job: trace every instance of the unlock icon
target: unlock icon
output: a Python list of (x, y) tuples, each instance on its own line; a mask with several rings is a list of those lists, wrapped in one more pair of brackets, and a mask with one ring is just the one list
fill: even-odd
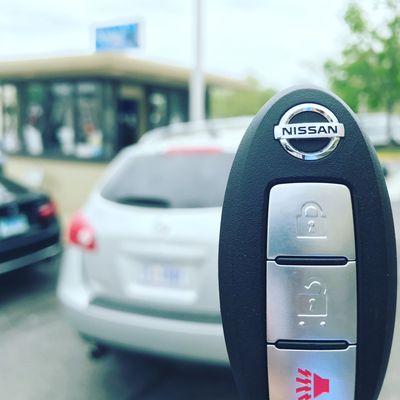
[(327, 288), (325, 284), (317, 279), (313, 279), (303, 286), (303, 292), (298, 295), (298, 299), (297, 303), (298, 307), (298, 317), (327, 317), (328, 313), (328, 309)]

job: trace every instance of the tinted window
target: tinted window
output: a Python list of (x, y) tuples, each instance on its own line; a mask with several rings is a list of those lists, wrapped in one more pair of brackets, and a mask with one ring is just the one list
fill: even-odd
[(195, 153), (172, 152), (161, 154), (132, 158), (124, 164), (103, 188), (102, 194), (105, 198), (116, 202), (138, 206), (155, 207), (187, 208), (206, 207), (218, 207), (222, 205), (227, 180), (234, 155), (225, 153), (207, 153), (203, 152)]
[(74, 113), (73, 92), (74, 86), (69, 83), (55, 83), (51, 85), (51, 97), (52, 101), (50, 110), (49, 121), (51, 137), (47, 145), (47, 150), (51, 151), (52, 150), (60, 151), (65, 155), (73, 155), (75, 151), (75, 140)]
[(7, 84), (2, 86), (1, 96), (0, 103), (1, 101), (2, 118), (1, 123), (2, 143), (6, 151), (10, 153), (17, 153), (20, 149), (20, 140), (18, 136), (18, 103), (17, 88), (13, 85)]
[(168, 97), (166, 91), (160, 91), (153, 91), (149, 96), (149, 125), (150, 129), (167, 125), (168, 123)]
[(176, 123), (188, 120), (188, 93), (187, 90), (159, 88), (154, 88), (150, 90), (148, 98), (148, 127), (151, 129), (168, 125), (174, 123)]
[(46, 105), (46, 90), (44, 85), (39, 83), (32, 83), (27, 85), (25, 94), (26, 98), (26, 106), (24, 112), (23, 138), (26, 151), (32, 155), (39, 155), (43, 153), (44, 149), (44, 142), (46, 123), (45, 119), (46, 117), (45, 113)]
[(170, 115), (169, 122), (170, 124), (175, 123), (186, 121), (188, 120), (188, 99), (187, 92), (181, 91), (170, 91), (169, 101), (170, 103)]
[(98, 84), (90, 82), (82, 82), (77, 85), (77, 126), (78, 128), (75, 146), (75, 155), (79, 158), (95, 158), (103, 155), (103, 142), (102, 119), (103, 111), (101, 97), (101, 86)]

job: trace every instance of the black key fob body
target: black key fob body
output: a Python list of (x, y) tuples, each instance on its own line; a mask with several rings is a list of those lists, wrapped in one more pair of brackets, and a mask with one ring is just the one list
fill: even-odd
[(296, 88), (277, 96), (265, 105), (251, 123), (240, 145), (231, 170), (224, 201), (220, 237), (219, 274), (221, 309), (226, 341), (231, 364), (241, 399), (254, 400), (370, 400), (377, 399), (387, 367), (394, 327), (397, 283), (395, 237), (391, 208), (382, 170), (373, 148), (362, 132), (354, 114), (340, 99), (330, 93), (314, 88)]

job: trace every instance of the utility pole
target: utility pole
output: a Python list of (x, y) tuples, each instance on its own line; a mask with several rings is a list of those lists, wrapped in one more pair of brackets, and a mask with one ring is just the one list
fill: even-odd
[(203, 29), (204, 17), (204, 0), (193, 0), (194, 16), (194, 38), (193, 42), (194, 46), (194, 63), (191, 76), (190, 87), (190, 120), (193, 121), (203, 120), (205, 117), (205, 87), (203, 65), (203, 51), (204, 33)]

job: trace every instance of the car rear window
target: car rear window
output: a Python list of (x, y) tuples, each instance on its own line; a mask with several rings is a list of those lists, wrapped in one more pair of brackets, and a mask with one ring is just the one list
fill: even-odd
[(104, 198), (119, 203), (147, 207), (174, 208), (187, 208), (218, 207), (222, 205), (226, 185), (234, 154), (217, 151), (183, 151), (178, 149), (164, 153), (145, 156), (138, 156), (126, 161), (102, 189), (101, 193)]

